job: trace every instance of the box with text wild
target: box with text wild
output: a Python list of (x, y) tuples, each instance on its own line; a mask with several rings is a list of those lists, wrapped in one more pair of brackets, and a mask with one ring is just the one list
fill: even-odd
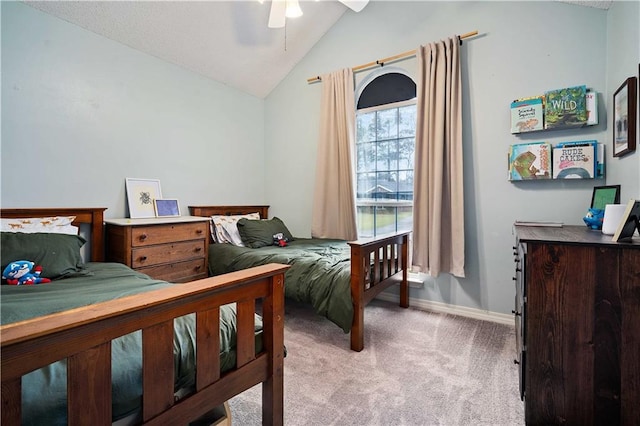
[(572, 87), (545, 92), (545, 100), (544, 115), (545, 129), (554, 129), (586, 126), (588, 118), (586, 99), (586, 85)]
[(508, 157), (509, 167), (509, 180), (514, 181), (524, 180), (551, 179), (551, 144), (544, 142), (537, 142), (533, 143), (527, 143), (511, 145), (509, 151)]

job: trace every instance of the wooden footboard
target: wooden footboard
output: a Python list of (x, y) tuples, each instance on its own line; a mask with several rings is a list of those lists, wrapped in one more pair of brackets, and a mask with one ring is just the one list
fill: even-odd
[[(187, 424), (237, 394), (262, 382), (263, 402), (262, 407), (263, 425), (283, 425), (284, 297), (284, 272), (288, 266), (271, 264), (200, 280), (7, 325), (0, 327), (1, 352), (2, 408), (2, 425), (19, 425), (21, 421), (21, 376), (59, 360), (67, 358), (68, 378), (68, 425), (111, 425), (111, 340), (142, 328), (143, 338), (143, 394), (142, 423), (150, 425)], [(174, 400), (173, 319), (191, 313), (196, 315), (197, 367), (195, 392), (177, 401)], [(237, 302), (237, 367), (221, 375), (219, 357), (210, 355), (219, 353), (219, 312), (221, 305)], [(263, 335), (263, 351), (255, 355), (254, 316), (257, 299), (262, 299)]]
[(409, 306), (408, 275), (408, 256), (409, 232), (405, 232), (377, 238), (372, 240), (349, 242), (351, 249), (351, 292), (354, 305), (354, 317), (351, 332), (351, 350), (360, 351), (364, 348), (364, 307), (380, 292), (393, 285), (400, 284), (400, 306), (405, 308)]

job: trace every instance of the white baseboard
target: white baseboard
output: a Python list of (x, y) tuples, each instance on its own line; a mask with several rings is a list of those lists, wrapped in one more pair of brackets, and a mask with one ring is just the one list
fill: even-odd
[[(456, 315), (508, 325), (514, 326), (514, 316), (510, 314), (504, 314), (478, 309), (448, 304), (441, 302), (429, 301), (427, 300), (410, 298), (409, 305), (413, 308), (428, 311)], [(398, 296), (384, 292), (375, 297), (381, 300), (398, 303)]]

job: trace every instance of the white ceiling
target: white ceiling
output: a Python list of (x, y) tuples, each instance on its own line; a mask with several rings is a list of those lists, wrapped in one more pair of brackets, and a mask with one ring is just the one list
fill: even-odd
[[(295, 19), (288, 19), (286, 29), (271, 29), (267, 27), (271, 1), (265, 0), (261, 5), (258, 0), (160, 1), (94, 1), (24, 1), (24, 3), (93, 32), (164, 60), (260, 98), (265, 98), (344, 13), (355, 13), (336, 0), (300, 0), (303, 16)], [(613, 0), (601, 1), (582, 1), (560, 0), (569, 3), (608, 9)]]
[(271, 2), (267, 0), (262, 4), (255, 0), (236, 0), (232, 1), (23, 1), (28, 5), (98, 34), (177, 65), (260, 98), (265, 98), (315, 44), (345, 12), (355, 13), (337, 1), (330, 0), (316, 1), (301, 0), (302, 18), (288, 19), (286, 29), (271, 29), (267, 27)]

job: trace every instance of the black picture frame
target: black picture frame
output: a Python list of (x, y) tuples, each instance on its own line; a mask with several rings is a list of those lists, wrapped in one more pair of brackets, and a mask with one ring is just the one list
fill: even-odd
[(598, 186), (593, 188), (591, 203), (590, 207), (593, 209), (605, 209), (606, 204), (619, 204), (620, 200), (620, 185), (609, 185), (607, 186)]
[(154, 205), (156, 217), (175, 217), (180, 216), (179, 204), (177, 199), (154, 199)]
[(628, 77), (616, 91), (613, 98), (613, 105), (614, 109), (613, 116), (613, 157), (620, 157), (636, 150), (636, 119), (637, 77)]
[(616, 242), (631, 242), (634, 234), (637, 229), (640, 233), (640, 201), (631, 199), (628, 203), (620, 223), (612, 239)]

